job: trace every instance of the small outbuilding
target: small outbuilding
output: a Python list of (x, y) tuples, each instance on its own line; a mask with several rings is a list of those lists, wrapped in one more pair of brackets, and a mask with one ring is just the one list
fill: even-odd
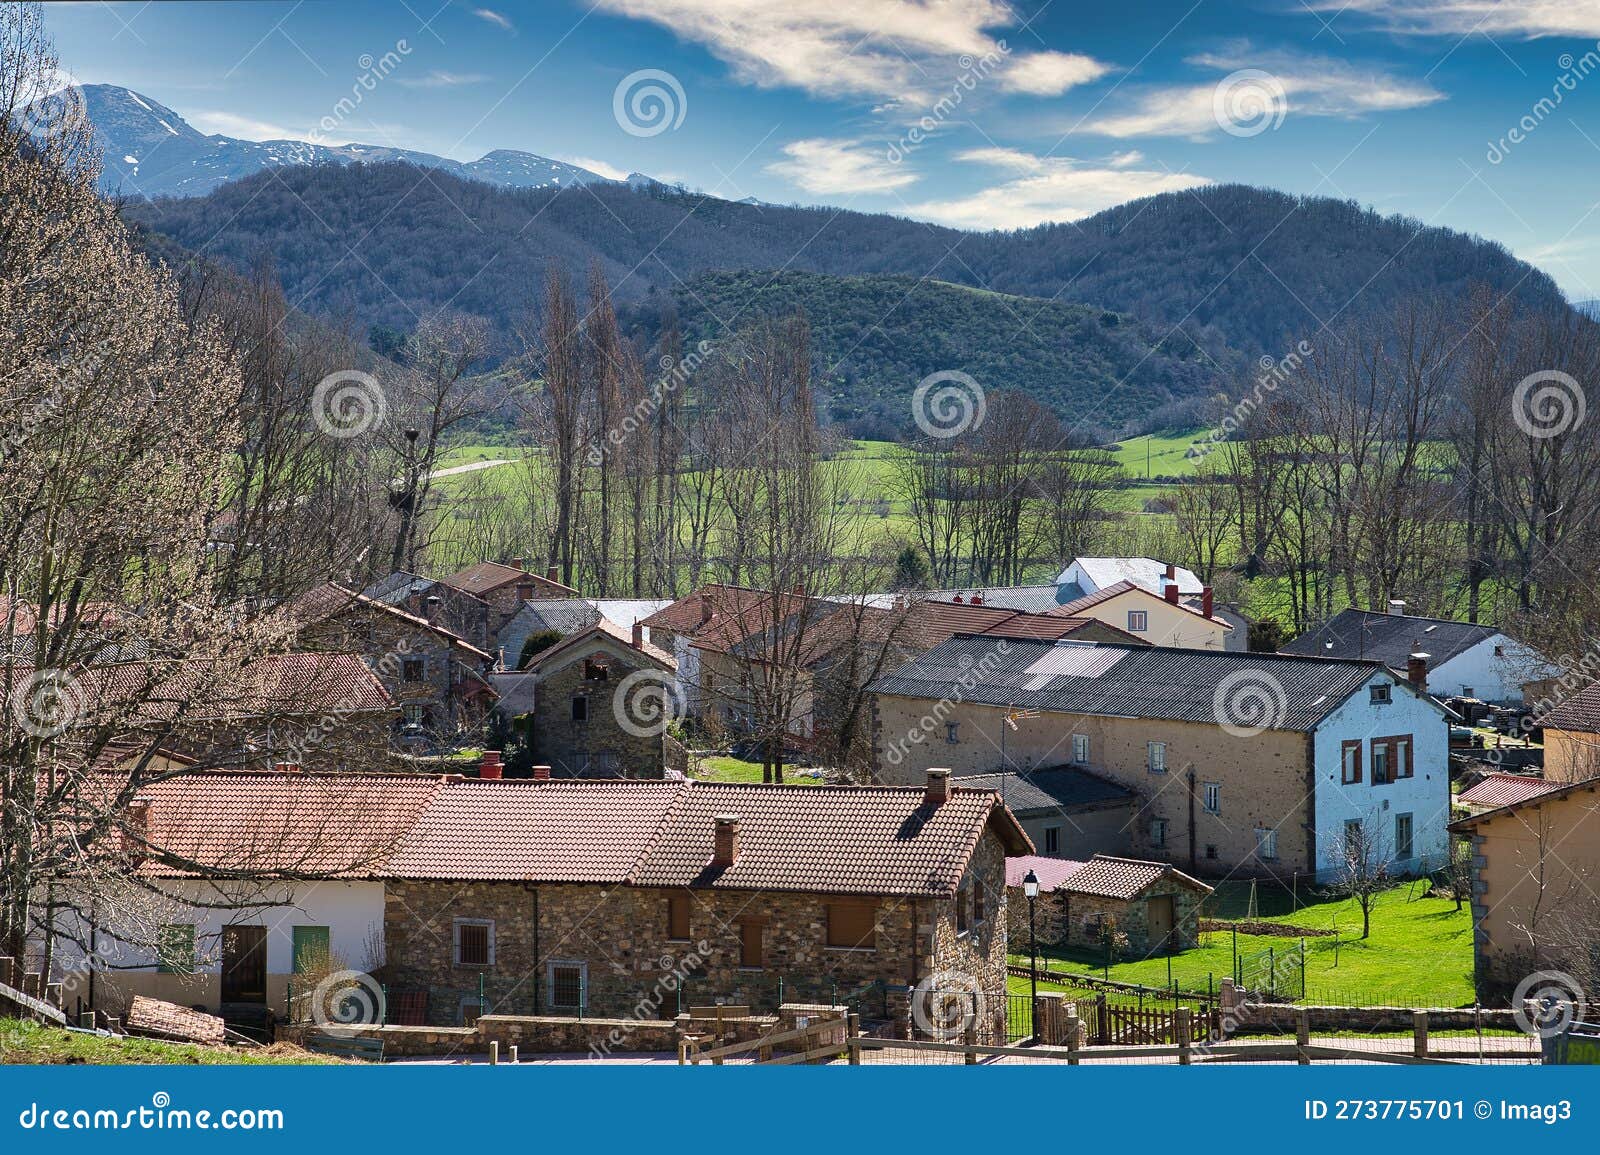
[(1007, 858), (1008, 909), (1012, 912), (1012, 942), (1015, 949), (1028, 943), (1028, 904), (1021, 887), (1031, 870), (1040, 884), (1035, 916), (1039, 944), (1101, 949), (1110, 933), (1126, 935), (1126, 944), (1119, 948), (1126, 956), (1145, 957), (1197, 947), (1201, 905), (1213, 888), (1166, 863), (1099, 854), (1084, 862), (1033, 855)]

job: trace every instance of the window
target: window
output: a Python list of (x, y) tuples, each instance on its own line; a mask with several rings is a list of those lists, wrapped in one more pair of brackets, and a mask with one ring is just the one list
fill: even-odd
[(1166, 773), (1167, 765), (1166, 757), (1167, 753), (1166, 744), (1161, 742), (1147, 742), (1147, 763), (1149, 771), (1155, 773)]
[(571, 702), (571, 721), (578, 723), (588, 722), (588, 698), (583, 695), (575, 695)]
[(1135, 632), (1139, 633), (1146, 632), (1148, 628), (1148, 611), (1138, 610), (1136, 611), (1128, 611), (1127, 618), (1127, 628), (1129, 632)]
[(1150, 826), (1150, 835), (1152, 847), (1162, 847), (1166, 846), (1167, 828), (1167, 820), (1158, 818), (1151, 821)]
[(1203, 785), (1203, 806), (1206, 811), (1213, 814), (1220, 814), (1220, 783), (1208, 782)]
[(971, 923), (969, 900), (969, 884), (964, 880), (956, 896), (956, 928), (958, 935), (969, 934)]
[(548, 964), (547, 975), (548, 997), (550, 1008), (585, 1010), (587, 993), (586, 964), (581, 962), (552, 961)]
[(1412, 777), (1414, 772), (1411, 735), (1372, 738), (1372, 778), (1374, 786), (1399, 779)]
[(1397, 859), (1410, 859), (1414, 856), (1413, 835), (1413, 816), (1409, 813), (1395, 815), (1395, 854)]
[(161, 927), (157, 947), (157, 969), (159, 973), (189, 974), (194, 972), (196, 956), (196, 929), (194, 924), (171, 924)]
[(1391, 752), (1388, 744), (1379, 740), (1374, 740), (1372, 751), (1372, 770), (1373, 784), (1378, 785), (1390, 782), (1391, 762), (1390, 758)]
[(686, 894), (674, 894), (668, 896), (667, 926), (667, 939), (681, 941), (691, 938), (690, 905), (690, 896)]
[(959, 722), (947, 722), (946, 726), (945, 739), (948, 744), (956, 744), (959, 739)]
[(1345, 820), (1344, 827), (1344, 853), (1349, 857), (1353, 858), (1362, 855), (1363, 825), (1360, 819)]
[(292, 959), (293, 971), (298, 974), (325, 970), (331, 963), (329, 928), (325, 926), (295, 925), (292, 929)]
[(1380, 683), (1370, 686), (1370, 703), (1375, 704), (1389, 704), (1392, 699), (1392, 686), (1388, 683)]
[(1362, 742), (1358, 740), (1344, 741), (1341, 746), (1341, 782), (1345, 785), (1359, 784), (1362, 779)]
[(1209, 860), (1215, 860), (1218, 856), (1217, 846), (1214, 844), (1206, 844), (1205, 849), (1205, 857)]
[(742, 968), (758, 969), (763, 967), (763, 936), (764, 924), (757, 920), (744, 920), (739, 923), (740, 943), (740, 964)]
[(972, 885), (973, 901), (973, 922), (975, 926), (981, 925), (985, 920), (985, 903), (984, 886), (981, 879), (975, 878)]
[(875, 922), (876, 908), (868, 903), (854, 902), (829, 904), (827, 908), (827, 945), (834, 948), (855, 949), (875, 949)]
[(460, 966), (485, 967), (494, 965), (494, 924), (492, 920), (458, 919), (454, 921), (454, 964)]
[(1257, 842), (1256, 854), (1258, 858), (1264, 861), (1273, 861), (1277, 859), (1277, 830), (1272, 828), (1257, 827), (1255, 831)]
[(1044, 828), (1044, 846), (1046, 855), (1060, 854), (1060, 837), (1061, 829), (1058, 825)]
[(585, 680), (592, 681), (606, 681), (609, 677), (609, 665), (602, 659), (590, 658), (585, 660), (584, 673)]
[(406, 704), (402, 707), (405, 723), (412, 725), (421, 726), (425, 724), (427, 715), (425, 706), (418, 704)]
[(1088, 735), (1074, 733), (1072, 737), (1072, 743), (1071, 747), (1073, 763), (1083, 765), (1088, 763), (1090, 758), (1090, 740)]
[(405, 682), (421, 682), (425, 680), (426, 674), (426, 664), (424, 659), (408, 658), (402, 662), (402, 677)]

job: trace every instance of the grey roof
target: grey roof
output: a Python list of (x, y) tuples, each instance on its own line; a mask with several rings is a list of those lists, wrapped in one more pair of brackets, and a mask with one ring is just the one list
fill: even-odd
[(413, 586), (428, 587), (434, 584), (433, 580), (405, 571), (398, 570), (376, 580), (361, 591), (364, 596), (389, 605), (401, 605), (406, 599), (407, 594)]
[[(1160, 719), (1213, 724), (1226, 720), (1278, 730), (1309, 731), (1375, 674), (1387, 675), (1379, 663), (1162, 647), (1129, 647), (1067, 640), (1053, 644), (994, 637), (959, 636), (902, 665), (870, 687), (875, 693), (1018, 707), (1056, 713)], [(1236, 716), (1218, 718), (1219, 696)], [(1265, 708), (1258, 714), (1249, 713), (1252, 702)]]
[(1017, 772), (967, 775), (952, 778), (953, 785), (998, 792), (1014, 813), (1022, 817), (1038, 811), (1057, 812), (1094, 809), (1135, 799), (1131, 790), (1074, 766), (1058, 766)]
[(1403, 671), (1412, 652), (1428, 653), (1430, 667), (1436, 667), (1500, 632), (1492, 626), (1423, 617), (1346, 609), (1331, 619), (1319, 629), (1305, 634), (1282, 647), (1281, 653), (1308, 656), (1376, 660)]
[(586, 630), (602, 620), (602, 613), (587, 600), (582, 598), (528, 600), (498, 633), (498, 643), (504, 650), (506, 663), (514, 668), (520, 657), (523, 645), (531, 634), (551, 629), (567, 637)]
[(995, 608), (1037, 613), (1045, 613), (1084, 595), (1081, 587), (1076, 582), (1063, 585), (1044, 584), (1007, 587), (974, 587), (929, 591), (923, 595), (927, 600), (939, 602), (953, 602), (958, 595), (967, 603), (976, 595), (982, 598), (982, 604)]

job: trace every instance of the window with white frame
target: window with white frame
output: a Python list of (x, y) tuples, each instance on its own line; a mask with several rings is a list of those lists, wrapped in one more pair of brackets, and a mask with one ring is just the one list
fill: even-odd
[(1148, 612), (1141, 610), (1129, 610), (1127, 616), (1127, 628), (1129, 632), (1141, 633), (1148, 631)]
[(1167, 748), (1165, 742), (1147, 742), (1147, 765), (1150, 772), (1157, 773), (1165, 773), (1167, 768)]
[(1090, 759), (1090, 740), (1088, 735), (1074, 733), (1072, 737), (1071, 750), (1073, 763), (1082, 765), (1086, 765)]
[(1160, 848), (1166, 846), (1168, 824), (1166, 819), (1157, 818), (1152, 820), (1150, 824), (1150, 830), (1151, 846)]
[(1208, 782), (1203, 785), (1203, 806), (1206, 811), (1213, 814), (1220, 814), (1220, 783)]
[(1388, 704), (1392, 699), (1392, 686), (1388, 683), (1379, 683), (1370, 686), (1370, 703), (1375, 704)]

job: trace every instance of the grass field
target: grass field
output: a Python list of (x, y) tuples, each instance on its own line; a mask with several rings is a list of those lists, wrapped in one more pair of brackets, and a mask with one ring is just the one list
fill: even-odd
[[(762, 767), (760, 763), (747, 761), (729, 756), (713, 756), (702, 759), (699, 764), (699, 770), (691, 770), (691, 776), (703, 781), (738, 783), (760, 783), (762, 779)], [(786, 767), (785, 780), (787, 784), (800, 785), (817, 785), (821, 780), (811, 777), (791, 774), (793, 767)]]
[(285, 1044), (259, 1049), (214, 1048), (190, 1044), (176, 1044), (136, 1038), (112, 1037), (66, 1031), (17, 1020), (0, 1020), (0, 1064), (181, 1065), (343, 1065), (343, 1061), (313, 1054)]
[[(1314, 903), (1293, 913), (1264, 916), (1261, 921), (1312, 929), (1338, 930), (1338, 936), (1305, 938), (1305, 997), (1308, 1002), (1348, 1005), (1463, 1006), (1473, 1003), (1471, 918), (1468, 908), (1456, 911), (1452, 900), (1422, 896), (1419, 883), (1413, 900), (1411, 887), (1399, 886), (1382, 894), (1373, 913), (1371, 937), (1360, 940), (1361, 913), (1352, 899)], [(1234, 971), (1235, 935), (1226, 931), (1203, 932), (1199, 947), (1171, 957), (1171, 977), (1181, 990), (1206, 992)], [(1249, 973), (1259, 976), (1253, 985), (1265, 985), (1268, 967), (1277, 962), (1279, 993), (1300, 997), (1300, 973), (1291, 956), (1300, 952), (1300, 937), (1238, 934), (1237, 950)], [(1058, 968), (1154, 987), (1167, 986), (1169, 960), (1165, 957), (1105, 964), (1102, 953), (1074, 951), (1051, 955)], [(1012, 943), (1024, 951), (1012, 960), (1026, 965), (1026, 941)]]

